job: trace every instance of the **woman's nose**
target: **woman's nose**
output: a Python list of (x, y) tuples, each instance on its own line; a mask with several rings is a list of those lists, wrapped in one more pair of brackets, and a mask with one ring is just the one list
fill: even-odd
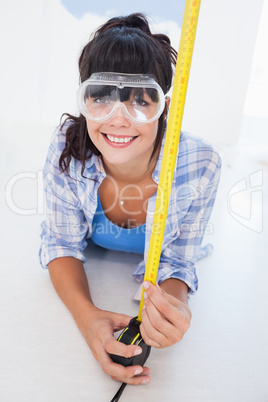
[(127, 118), (124, 112), (123, 106), (121, 102), (119, 102), (114, 113), (112, 118), (108, 121), (108, 124), (122, 126), (129, 127), (131, 124), (129, 120)]

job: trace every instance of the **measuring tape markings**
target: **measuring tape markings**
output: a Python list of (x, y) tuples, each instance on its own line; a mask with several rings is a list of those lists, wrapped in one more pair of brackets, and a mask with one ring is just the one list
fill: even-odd
[[(156, 284), (159, 263), (164, 235), (166, 221), (173, 179), (177, 156), (185, 101), (192, 57), (194, 43), (201, 0), (186, 0), (180, 43), (175, 73), (171, 104), (164, 147), (162, 163), (158, 187), (156, 199), (154, 216), (144, 279)], [(110, 355), (113, 361), (126, 366), (138, 364), (143, 366), (149, 356), (151, 347), (144, 342), (141, 336), (139, 328), (141, 321), (141, 314), (144, 302), (144, 289), (142, 289), (142, 293), (138, 318), (134, 317), (130, 322), (128, 327), (123, 332), (117, 340), (127, 344), (136, 344), (141, 346), (142, 350), (142, 354), (131, 358), (125, 358), (115, 355)], [(127, 383), (122, 383), (112, 402), (118, 401)]]
[[(154, 216), (145, 271), (144, 280), (156, 284), (158, 268), (159, 264), (165, 229), (165, 225), (167, 216), (172, 185), (178, 150), (182, 121), (190, 70), (198, 19), (201, 0), (186, 0), (181, 36), (173, 87), (170, 109), (164, 146), (162, 163), (156, 199)], [(142, 291), (139, 313), (137, 320), (141, 322), (141, 314), (144, 303), (144, 287)]]

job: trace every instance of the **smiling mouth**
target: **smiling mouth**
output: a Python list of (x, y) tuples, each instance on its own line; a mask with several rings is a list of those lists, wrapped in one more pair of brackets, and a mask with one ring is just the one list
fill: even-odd
[(118, 137), (112, 136), (108, 134), (104, 134), (103, 132), (103, 135), (110, 141), (114, 143), (123, 144), (124, 144), (131, 142), (134, 138), (135, 140), (136, 136), (128, 137)]

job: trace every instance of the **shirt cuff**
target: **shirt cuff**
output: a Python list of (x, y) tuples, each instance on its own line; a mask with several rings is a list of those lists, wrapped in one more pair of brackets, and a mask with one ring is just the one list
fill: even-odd
[[(195, 267), (188, 268), (182, 267), (177, 266), (175, 267), (170, 264), (164, 263), (160, 263), (157, 276), (157, 282), (160, 283), (168, 279), (173, 278), (178, 279), (186, 283), (189, 289), (188, 291), (188, 295), (191, 296), (195, 294), (198, 288), (198, 279), (196, 273)], [(134, 272), (133, 275), (137, 282), (143, 282), (144, 278), (145, 268), (145, 264), (143, 260)]]
[(48, 269), (48, 264), (53, 260), (57, 258), (64, 257), (73, 257), (79, 260), (84, 263), (86, 259), (83, 253), (79, 252), (79, 251), (66, 248), (58, 247), (53, 247), (53, 249), (48, 250), (48, 248), (46, 247), (41, 247), (39, 253), (39, 260), (41, 265), (43, 269)]

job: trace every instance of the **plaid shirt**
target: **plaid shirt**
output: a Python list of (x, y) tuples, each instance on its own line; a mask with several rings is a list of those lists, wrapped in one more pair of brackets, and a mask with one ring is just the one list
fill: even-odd
[[(179, 153), (175, 168), (167, 219), (157, 279), (159, 283), (169, 278), (176, 278), (182, 280), (188, 285), (190, 294), (196, 293), (198, 281), (196, 274), (195, 263), (202, 253), (200, 248), (207, 224), (209, 220), (215, 199), (220, 175), (221, 160), (218, 154), (208, 145), (198, 138), (182, 131), (180, 140)], [(47, 214), (46, 220), (42, 222), (41, 243), (39, 254), (41, 266), (46, 269), (48, 263), (58, 257), (72, 256), (84, 262), (85, 258), (83, 251), (92, 232), (92, 222), (97, 206), (97, 193), (99, 185), (106, 176), (101, 158), (93, 154), (86, 163), (84, 173), (85, 179), (81, 175), (81, 162), (72, 157), (70, 164), (69, 174), (61, 173), (58, 165), (60, 156), (65, 144), (65, 134), (67, 125), (61, 130), (57, 129), (53, 135), (43, 172), (44, 186), (46, 196)], [(156, 194), (150, 198), (147, 210), (144, 257), (133, 274), (139, 283), (143, 280), (148, 249), (153, 220)], [(158, 160), (153, 175), (154, 181), (158, 184), (159, 180), (163, 151), (163, 141)]]

